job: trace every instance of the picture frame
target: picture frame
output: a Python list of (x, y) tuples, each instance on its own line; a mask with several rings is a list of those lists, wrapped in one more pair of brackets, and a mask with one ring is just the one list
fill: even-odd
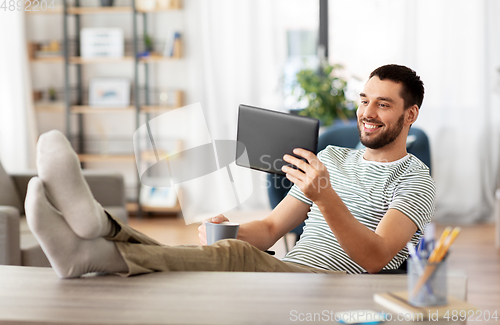
[(130, 105), (130, 94), (131, 82), (126, 78), (92, 78), (89, 83), (89, 106), (110, 107), (126, 107)]
[(177, 202), (177, 196), (176, 192), (173, 187), (152, 187), (141, 184), (140, 201), (141, 205), (158, 208), (172, 208), (176, 206)]
[(80, 32), (80, 38), (81, 58), (99, 58), (103, 57), (110, 58), (119, 58), (124, 56), (124, 32), (119, 28), (82, 28)]

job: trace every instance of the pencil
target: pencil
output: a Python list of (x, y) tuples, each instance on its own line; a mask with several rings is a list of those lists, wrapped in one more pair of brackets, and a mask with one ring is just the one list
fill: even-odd
[(461, 229), (460, 227), (455, 227), (457, 228), (454, 228), (450, 236), (447, 241), (442, 248), (441, 251), (437, 257), (437, 262), (440, 262), (444, 257), (448, 251), (451, 245), (454, 241), (458, 235), (460, 233)]
[(452, 229), (451, 227), (446, 227), (441, 236), (439, 240), (431, 254), (428, 260), (432, 263), (433, 262), (435, 262), (435, 260), (439, 251), (440, 251), (443, 246), (444, 243), (449, 234), (451, 233)]

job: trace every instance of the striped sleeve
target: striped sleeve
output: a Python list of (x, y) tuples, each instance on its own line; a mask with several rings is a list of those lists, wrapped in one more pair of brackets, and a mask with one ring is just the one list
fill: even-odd
[(428, 169), (421, 168), (409, 172), (400, 178), (400, 182), (396, 187), (394, 192), (392, 201), (390, 204), (389, 209), (396, 209), (404, 214), (415, 223), (415, 224), (423, 234), (425, 226), (431, 221), (434, 209), (436, 189), (433, 181), (429, 174)]
[(309, 205), (310, 206), (312, 206), (313, 202), (305, 196), (298, 186), (294, 184), (288, 193), (288, 194), (302, 202), (303, 202)]

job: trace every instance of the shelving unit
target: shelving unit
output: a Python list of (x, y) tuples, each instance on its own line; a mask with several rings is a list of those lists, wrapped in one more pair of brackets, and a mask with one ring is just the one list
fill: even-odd
[[(64, 68), (64, 77), (65, 81), (63, 98), (64, 102), (51, 102), (46, 100), (35, 103), (36, 112), (64, 114), (65, 118), (66, 134), (73, 143), (83, 167), (88, 163), (135, 163), (137, 158), (132, 154), (96, 154), (87, 152), (84, 141), (86, 136), (84, 130), (85, 116), (94, 116), (98, 114), (135, 114), (135, 125), (136, 129), (140, 126), (141, 120), (149, 120), (151, 115), (168, 111), (183, 106), (183, 92), (178, 90), (173, 93), (174, 102), (168, 105), (159, 105), (150, 98), (151, 85), (149, 80), (150, 76), (150, 65), (165, 62), (172, 62), (180, 59), (180, 56), (172, 57), (164, 57), (156, 52), (147, 57), (138, 57), (139, 49), (139, 33), (138, 16), (142, 16), (143, 24), (143, 34), (147, 33), (147, 25), (148, 15), (169, 10), (176, 10), (180, 8), (170, 9), (139, 10), (133, 0), (130, 6), (112, 7), (80, 7), (80, 0), (74, 0), (71, 6), (67, 0), (63, 0), (63, 7), (56, 7), (55, 12), (39, 12), (43, 14), (58, 14), (63, 16), (63, 55), (50, 57), (39, 57), (33, 56), (30, 60), (32, 64), (62, 64)], [(132, 15), (133, 25), (132, 52), (120, 58), (83, 58), (79, 56), (80, 50), (80, 43), (81, 15), (98, 15), (101, 14)], [(87, 65), (102, 64), (106, 65), (117, 64), (133, 64), (132, 100), (130, 106), (122, 107), (100, 107), (87, 105), (83, 79), (83, 70)], [(179, 201), (175, 207), (161, 208), (142, 207), (140, 203), (140, 181), (137, 179), (137, 201), (134, 206), (139, 215), (143, 212), (155, 212), (176, 213), (180, 211)], [(165, 157), (165, 153), (155, 153), (146, 151), (142, 153), (138, 160), (155, 162), (158, 156)], [(75, 31), (74, 39), (69, 38), (70, 23), (72, 23)], [(144, 69), (144, 79), (142, 84), (139, 79), (140, 69)], [(74, 115), (77, 120), (76, 127), (71, 122)], [(76, 76), (76, 85), (70, 85), (70, 80), (74, 80)], [(73, 48), (69, 48), (72, 41)], [(71, 22), (69, 16), (73, 17)]]

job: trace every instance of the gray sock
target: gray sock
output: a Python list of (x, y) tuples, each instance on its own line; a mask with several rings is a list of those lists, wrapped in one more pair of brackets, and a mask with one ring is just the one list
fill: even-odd
[(37, 239), (48, 258), (53, 268), (59, 277), (64, 278), (71, 278), (92, 272), (114, 273), (123, 272), (128, 272), (128, 267), (119, 252), (114, 243), (103, 238), (89, 239), (83, 239), (76, 235), (68, 225), (63, 217), (48, 201), (45, 195), (44, 185), (39, 178), (35, 177), (29, 181), (25, 204), (26, 216), (29, 228)]
[(83, 238), (90, 239), (109, 235), (112, 230), (112, 225), (102, 207), (94, 198), (82, 174), (78, 158), (71, 145), (64, 135), (60, 131), (53, 130), (41, 135), (38, 141), (37, 148), (37, 164), (38, 174), (44, 185), (46, 190), (47, 197), (56, 209), (60, 211), (75, 234)]

